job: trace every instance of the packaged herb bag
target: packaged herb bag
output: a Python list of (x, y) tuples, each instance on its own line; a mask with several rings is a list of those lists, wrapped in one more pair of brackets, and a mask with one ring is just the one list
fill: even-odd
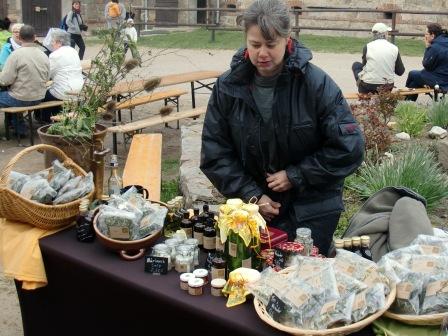
[(259, 300), (267, 307), (269, 300), (274, 292), (279, 298), (286, 289), (289, 279), (292, 275), (288, 275), (275, 272), (272, 268), (266, 268), (260, 275), (260, 279), (255, 282), (247, 284), (248, 290)]
[(448, 239), (439, 237), (424, 235), (418, 235), (416, 239), (411, 244), (420, 246), (422, 254), (429, 255), (439, 255), (448, 256)]
[(24, 197), (37, 202), (44, 204), (51, 204), (52, 200), (58, 194), (54, 189), (50, 187), (48, 181), (40, 177), (36, 177), (36, 178), (28, 180), (23, 186), (20, 194)]
[(14, 190), (15, 192), (20, 193), (24, 184), (31, 179), (30, 178), (29, 176), (18, 172), (12, 171), (10, 173), (8, 184), (10, 189)]
[(412, 255), (410, 259), (408, 264), (408, 268), (412, 271), (417, 272), (428, 274), (433, 274), (439, 272), (443, 272), (448, 270), (448, 256), (426, 255)]
[(347, 296), (352, 294), (356, 294), (367, 288), (368, 286), (364, 283), (352, 277), (341, 272), (335, 272), (336, 281), (339, 294), (342, 297)]
[(345, 295), (336, 300), (325, 303), (322, 307), (319, 313), (315, 317), (312, 322), (312, 329), (316, 329), (318, 330), (331, 328), (341, 326), (347, 325), (351, 323), (351, 316), (352, 308), (356, 294), (352, 292), (351, 294)]
[(64, 185), (72, 178), (74, 177), (74, 176), (73, 172), (69, 169), (65, 168), (58, 160), (54, 160), (52, 164), (53, 170), (53, 175), (49, 182), (50, 186), (55, 190), (57, 191)]
[(71, 190), (76, 189), (79, 184), (82, 178), (82, 176), (77, 176), (73, 178), (72, 178), (63, 186), (59, 189), (58, 193), (58, 197), (66, 193)]
[(92, 172), (89, 172), (85, 177), (81, 177), (78, 184), (75, 188), (70, 190), (65, 193), (58, 196), (53, 202), (53, 204), (65, 204), (83, 197), (88, 194), (94, 189), (93, 176)]
[(442, 272), (437, 274), (431, 275), (426, 278), (423, 288), (422, 296), (423, 300), (420, 313), (421, 315), (426, 314), (431, 314), (447, 312), (448, 310), (448, 272)]
[(154, 233), (162, 228), (164, 224), (164, 222), (168, 209), (157, 204), (148, 204), (144, 209), (143, 213), (143, 217), (139, 224), (139, 239), (143, 238)]
[(133, 213), (124, 210), (120, 210), (113, 208), (109, 206), (103, 206), (100, 214), (98, 218), (98, 227), (101, 231), (104, 234), (110, 238), (120, 240), (135, 240), (138, 236), (139, 224), (137, 216)]
[(357, 322), (385, 307), (386, 302), (385, 297), (384, 284), (378, 283), (373, 286), (362, 291), (356, 295), (352, 307), (352, 321)]

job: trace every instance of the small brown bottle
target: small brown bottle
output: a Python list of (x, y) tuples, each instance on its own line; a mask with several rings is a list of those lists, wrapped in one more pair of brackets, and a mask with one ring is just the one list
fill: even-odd
[(352, 239), (350, 238), (344, 238), (344, 248), (343, 246), (344, 250), (346, 250), (352, 252)]
[(344, 247), (344, 240), (342, 239), (334, 239), (334, 249), (331, 254), (330, 257), (333, 258), (337, 255), (337, 250), (345, 248)]
[(226, 274), (227, 264), (221, 252), (217, 252), (213, 259), (212, 258), (211, 274), (212, 280), (218, 278), (226, 279)]
[(185, 211), (183, 214), (183, 218), (181, 221), (180, 226), (182, 230), (186, 233), (187, 238), (192, 238), (193, 236), (193, 222), (189, 219), (189, 215), (190, 215), (188, 211)]
[(361, 236), (361, 252), (363, 257), (369, 260), (372, 260), (372, 254), (370, 248), (370, 237), (365, 235), (366, 236)]
[(216, 230), (214, 224), (214, 220), (211, 218), (207, 218), (207, 223), (204, 229), (203, 238), (203, 249), (208, 253), (217, 251), (216, 250)]

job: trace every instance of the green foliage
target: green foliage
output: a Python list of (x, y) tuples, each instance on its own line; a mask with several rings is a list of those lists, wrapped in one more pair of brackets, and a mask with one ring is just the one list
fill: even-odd
[(110, 29), (98, 31), (98, 38), (103, 42), (103, 46), (97, 55), (92, 61), (92, 65), (80, 93), (76, 96), (76, 100), (64, 103), (62, 114), (62, 120), (53, 124), (49, 127), (47, 133), (52, 134), (61, 135), (67, 138), (74, 138), (88, 141), (91, 137), (98, 119), (102, 113), (107, 113), (114, 112), (115, 104), (112, 104), (110, 109), (105, 107), (106, 102), (108, 101), (111, 90), (117, 82), (125, 78), (126, 76), (133, 67), (129, 65), (134, 63), (138, 65), (142, 62), (133, 60), (125, 62), (124, 45), (124, 36), (121, 32), (121, 27), (114, 29)]
[(336, 238), (341, 238), (348, 226), (350, 220), (355, 213), (360, 209), (361, 205), (361, 201), (358, 195), (353, 191), (347, 188), (344, 188), (344, 194), (343, 196), (345, 209), (342, 213), (335, 231), (334, 236)]
[(428, 207), (430, 209), (436, 206), (438, 202), (444, 198), (448, 197), (448, 178), (439, 165), (433, 152), (417, 143), (408, 146), (401, 155), (392, 160), (388, 160), (381, 163), (368, 163), (361, 167), (357, 174), (350, 177), (346, 180), (346, 186), (357, 193), (361, 198), (367, 198), (383, 188), (389, 186), (408, 187), (426, 198)]
[(179, 195), (179, 183), (178, 179), (174, 179), (172, 180), (166, 181), (162, 181), (161, 190), (161, 200), (162, 202), (166, 202), (170, 200)]
[(448, 128), (448, 100), (446, 99), (442, 99), (439, 101), (434, 103), (429, 110), (429, 119), (432, 125), (434, 126), (438, 126), (444, 128)]
[[(139, 39), (140, 46), (150, 46), (154, 48), (199, 49), (227, 49), (234, 50), (244, 45), (244, 35), (242, 31), (215, 31), (215, 42), (211, 42), (211, 31), (201, 28), (188, 32), (175, 32), (167, 34), (144, 36)], [(299, 39), (303, 44), (315, 52), (338, 53), (348, 53), (361, 54), (363, 48), (365, 44), (372, 40), (367, 37), (363, 38), (339, 36), (326, 36), (306, 34), (300, 34)], [(397, 37), (397, 46), (399, 47), (401, 55), (422, 57), (425, 48), (421, 38), (412, 39)], [(93, 43), (96, 39), (90, 39), (89, 42)]]
[(414, 137), (419, 135), (423, 130), (425, 126), (427, 119), (427, 112), (425, 108), (413, 102), (408, 101), (399, 103), (395, 110), (395, 115), (397, 119), (397, 127), (401, 132), (405, 132)]

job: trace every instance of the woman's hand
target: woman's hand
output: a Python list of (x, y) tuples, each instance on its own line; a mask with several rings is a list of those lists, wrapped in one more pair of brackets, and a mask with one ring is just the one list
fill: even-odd
[(259, 206), (259, 211), (262, 216), (269, 222), (276, 216), (279, 214), (279, 209), (281, 206), (281, 204), (277, 202), (274, 202), (271, 198), (266, 195), (263, 195), (259, 200), (257, 203)]
[(276, 192), (283, 192), (288, 190), (292, 188), (292, 184), (290, 182), (288, 178), (285, 169), (270, 175), (268, 172), (266, 180), (270, 189)]

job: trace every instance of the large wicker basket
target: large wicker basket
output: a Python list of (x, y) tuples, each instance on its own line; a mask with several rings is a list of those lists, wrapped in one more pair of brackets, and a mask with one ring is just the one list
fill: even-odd
[(428, 326), (437, 325), (441, 325), (444, 318), (448, 316), (448, 312), (435, 314), (421, 315), (409, 315), (399, 314), (393, 313), (389, 311), (384, 312), (384, 316), (398, 321), (406, 324), (413, 325)]
[[(39, 203), (25, 198), (21, 195), (8, 187), (9, 176), (12, 169), (19, 159), (30, 153), (36, 151), (50, 151), (58, 157), (65, 167), (69, 168), (78, 176), (87, 176), (86, 172), (75, 163), (62, 151), (56, 147), (48, 145), (41, 144), (26, 148), (11, 159), (4, 168), (0, 176), (0, 217), (27, 223), (31, 224), (42, 229), (53, 229), (65, 226), (72, 223), (79, 212), (80, 199), (65, 204), (53, 205), (48, 205)], [(83, 197), (92, 198), (94, 191)]]
[[(308, 336), (313, 335), (317, 336), (326, 335), (348, 335), (362, 329), (370, 324), (382, 315), (384, 314), (391, 305), (395, 299), (396, 293), (396, 286), (392, 282), (389, 295), (386, 298), (386, 306), (382, 309), (362, 320), (350, 325), (322, 330), (316, 330), (302, 329), (290, 327), (281, 324), (272, 319), (272, 317), (267, 313), (266, 308), (262, 302), (255, 298), (254, 299), (254, 306), (257, 313), (263, 321), (275, 328), (293, 335), (304, 335)], [(279, 272), (284, 273), (290, 272), (288, 268)]]

